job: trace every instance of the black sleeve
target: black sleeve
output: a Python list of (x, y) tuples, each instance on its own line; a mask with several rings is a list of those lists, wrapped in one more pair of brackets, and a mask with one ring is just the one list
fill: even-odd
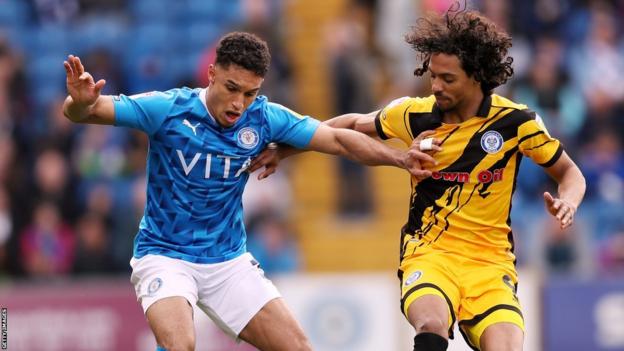
[(382, 110), (380, 110), (375, 117), (375, 125), (378, 136), (382, 139), (385, 140), (389, 139), (387, 135), (383, 132), (383, 129), (381, 124), (380, 117)]

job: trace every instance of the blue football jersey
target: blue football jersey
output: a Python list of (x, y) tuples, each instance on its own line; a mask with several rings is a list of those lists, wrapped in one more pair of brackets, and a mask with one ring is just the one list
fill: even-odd
[(286, 143), (298, 148), (307, 146), (320, 122), (307, 116), (301, 116), (281, 105), (268, 102), (265, 96), (258, 96), (232, 128), (222, 128), (209, 113), (205, 101), (205, 89), (182, 88), (161, 92), (153, 92), (129, 96), (122, 95), (113, 97), (115, 109), (115, 125), (134, 128), (144, 131), (149, 137), (149, 146), (147, 168), (147, 199), (144, 213), (134, 245), (134, 257), (139, 258), (149, 254), (156, 254), (198, 263), (216, 263), (233, 259), (246, 251), (246, 235), (243, 223), (242, 195), (249, 176), (246, 170), (252, 159), (260, 153), (269, 142)]

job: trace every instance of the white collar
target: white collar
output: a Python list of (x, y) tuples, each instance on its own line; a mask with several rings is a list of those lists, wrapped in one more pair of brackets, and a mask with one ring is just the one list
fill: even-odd
[(207, 106), (206, 99), (207, 89), (209, 88), (202, 88), (199, 93), (199, 97), (209, 117), (216, 123), (217, 123), (216, 119), (212, 116)]

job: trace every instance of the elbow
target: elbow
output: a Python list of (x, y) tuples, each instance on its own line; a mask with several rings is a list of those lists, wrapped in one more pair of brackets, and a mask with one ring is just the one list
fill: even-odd
[(582, 191), (583, 197), (586, 191), (586, 180), (584, 176), (580, 173), (580, 169), (579, 171), (580, 175), (580, 187)]

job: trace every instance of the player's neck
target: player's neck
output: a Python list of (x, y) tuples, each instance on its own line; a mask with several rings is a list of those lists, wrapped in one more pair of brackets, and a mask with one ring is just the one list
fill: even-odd
[(452, 124), (461, 123), (477, 115), (484, 98), (483, 92), (478, 92), (473, 98), (467, 99), (461, 103), (451, 110), (447, 111), (443, 113), (443, 122), (448, 124)]
[(204, 89), (203, 93), (204, 95), (202, 101), (204, 104), (209, 115), (214, 121), (218, 123), (215, 112), (211, 106), (208, 96), (210, 85), (209, 85)]

